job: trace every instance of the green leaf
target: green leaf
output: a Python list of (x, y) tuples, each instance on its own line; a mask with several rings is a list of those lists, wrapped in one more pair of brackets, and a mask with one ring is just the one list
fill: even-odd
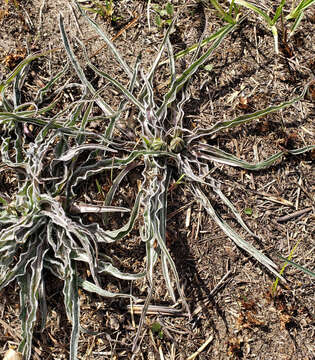
[(272, 26), (272, 19), (268, 16), (266, 12), (265, 12), (259, 7), (255, 5), (254, 4), (254, 3), (243, 0), (235, 0), (234, 2), (239, 5), (243, 6), (255, 12), (262, 17), (263, 17), (269, 26)]
[(314, 4), (315, 4), (315, 0), (304, 0), (300, 1), (299, 5), (294, 8), (289, 14), (289, 15), (286, 16), (286, 20), (294, 19), (300, 16), (304, 10), (305, 10), (310, 6)]
[(163, 339), (164, 335), (163, 333), (162, 326), (159, 322), (154, 322), (151, 326), (151, 331), (161, 339)]
[(174, 8), (172, 4), (173, 3), (168, 2), (165, 7), (167, 13), (171, 18), (174, 14)]
[(298, 269), (311, 276), (311, 277), (315, 277), (315, 273), (296, 263), (287, 258), (283, 257), (280, 255), (277, 256), (284, 261), (288, 262), (287, 263), (292, 265)]
[(286, 1), (287, 0), (282, 0), (280, 4), (277, 8), (274, 16), (272, 20), (272, 24), (274, 25), (277, 21), (281, 15), (283, 11), (283, 6), (285, 5)]
[(162, 20), (159, 14), (156, 14), (155, 17), (155, 24), (159, 27), (163, 26), (162, 25)]
[(304, 15), (303, 11), (302, 13), (301, 11), (295, 18), (295, 20), (293, 24), (290, 29), (289, 37), (291, 37), (294, 33), (298, 27)]

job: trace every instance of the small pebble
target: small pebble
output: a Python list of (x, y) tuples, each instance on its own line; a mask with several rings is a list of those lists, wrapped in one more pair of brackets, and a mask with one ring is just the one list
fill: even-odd
[(23, 358), (22, 359), (22, 354), (12, 349), (9, 349), (5, 354), (3, 360), (22, 360)]

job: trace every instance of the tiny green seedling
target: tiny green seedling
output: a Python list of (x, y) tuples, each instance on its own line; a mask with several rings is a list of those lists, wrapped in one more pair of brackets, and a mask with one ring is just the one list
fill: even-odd
[(17, 9), (19, 9), (19, 5), (18, 0), (5, 0), (5, 4), (8, 5), (10, 2), (13, 3), (14, 7)]
[(185, 176), (185, 174), (182, 174), (179, 178), (175, 183), (176, 186), (182, 184), (182, 180)]
[(107, 18), (112, 20), (112, 18), (114, 10), (114, 5), (113, 0), (105, 0), (104, 5), (102, 2), (95, 0), (91, 0), (92, 4), (93, 4), (91, 7), (87, 6), (82, 6), (83, 9), (89, 12), (95, 13), (99, 15), (104, 18)]
[[(279, 258), (285, 262), (279, 273), (281, 276), (288, 265), (291, 265), (302, 271), (308, 275), (314, 278), (315, 277), (315, 273), (308, 269), (296, 263), (291, 260), (295, 251), (301, 240), (299, 240), (295, 245), (291, 251), (288, 257), (288, 258), (283, 257), (280, 255), (278, 255)], [(272, 296), (275, 296), (276, 293), (279, 280), (279, 278), (277, 277), (273, 284), (272, 289)]]
[(105, 199), (105, 195), (101, 186), (97, 178), (96, 180), (96, 186), (99, 194), (101, 195), (102, 199)]
[(152, 9), (156, 12), (155, 21), (156, 25), (160, 28), (166, 25), (170, 25), (172, 21), (172, 19), (174, 15), (174, 8), (173, 6), (169, 1), (165, 6), (161, 7), (160, 5), (156, 4), (152, 4)]
[(168, 190), (169, 192), (173, 191), (176, 188), (181, 184), (184, 182), (182, 180), (185, 176), (185, 174), (182, 174), (177, 181), (172, 184), (169, 188)]
[[(222, 19), (230, 24), (236, 24), (238, 19), (239, 9), (235, 4), (235, 2), (236, 1), (232, 0), (228, 10), (226, 10), (221, 6), (217, 0), (209, 0), (214, 8), (216, 9), (219, 15)], [(235, 15), (233, 18), (233, 11), (235, 11)]]
[[(295, 245), (291, 251), (288, 257), (288, 259), (283, 258), (281, 259), (286, 261), (282, 268), (281, 269), (279, 273), (281, 276), (284, 272), (284, 271), (288, 264), (288, 261), (286, 260), (291, 260), (292, 257), (295, 251), (301, 240), (299, 240)], [(272, 289), (272, 296), (275, 296), (279, 280), (279, 277), (277, 277), (273, 284)]]
[(162, 325), (158, 322), (154, 322), (151, 326), (151, 331), (152, 331), (154, 335), (156, 335), (161, 339), (163, 339), (164, 335), (162, 328)]

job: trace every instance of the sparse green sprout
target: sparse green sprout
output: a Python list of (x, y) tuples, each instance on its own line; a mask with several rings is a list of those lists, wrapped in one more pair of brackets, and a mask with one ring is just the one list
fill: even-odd
[(245, 214), (249, 216), (251, 216), (253, 212), (252, 208), (245, 208), (244, 211)]
[(185, 176), (185, 174), (182, 174), (179, 178), (175, 183), (175, 185), (178, 185), (182, 183), (182, 180)]
[(279, 258), (284, 261), (302, 271), (306, 274), (314, 278), (315, 278), (315, 272), (312, 271), (294, 262), (287, 258), (283, 257), (279, 255)]
[(184, 182), (182, 180), (185, 176), (185, 174), (182, 174), (177, 181), (172, 184), (169, 188), (168, 190), (169, 192), (176, 188), (176, 187)]
[[(297, 242), (291, 251), (288, 257), (288, 259), (283, 258), (281, 259), (286, 261), (282, 268), (281, 269), (279, 273), (281, 276), (284, 272), (284, 271), (288, 264), (288, 261), (286, 260), (291, 260), (292, 257), (301, 240), (298, 240)], [(273, 284), (272, 289), (272, 295), (275, 296), (279, 280), (279, 277), (277, 277)]]
[(290, 12), (286, 17), (286, 20), (296, 19), (300, 14), (310, 6), (314, 4), (315, 4), (315, 0), (302, 0), (295, 8), (295, 1), (293, 1), (292, 6), (292, 8)]
[(291, 12), (284, 18), (287, 20), (295, 20), (293, 24), (290, 29), (289, 37), (291, 37), (298, 27), (304, 15), (304, 10), (305, 10), (310, 6), (315, 4), (315, 0), (303, 0), (295, 7), (294, 8), (295, 2), (293, 1)]
[[(285, 261), (285, 262), (279, 273), (282, 275), (284, 272), (285, 268), (289, 265), (291, 265), (302, 271), (308, 275), (314, 278), (315, 277), (315, 273), (308, 269), (296, 263), (291, 260), (295, 251), (297, 248), (301, 240), (301, 239), (297, 241), (297, 242), (291, 251), (288, 257), (286, 258), (279, 255), (278, 256), (281, 260)], [(277, 277), (273, 284), (272, 289), (272, 295), (275, 296), (279, 280), (279, 278)]]
[(105, 12), (107, 17), (112, 18), (112, 17), (114, 10), (114, 5), (113, 0), (105, 0)]
[[(238, 7), (234, 4), (234, 0), (232, 0), (230, 5), (229, 10), (225, 10), (219, 3), (217, 0), (209, 0), (214, 8), (218, 11), (219, 16), (225, 21), (231, 24), (235, 24), (236, 23), (238, 19), (238, 15), (239, 11)], [(235, 17), (232, 16), (233, 10), (235, 10)], [(205, 2), (207, 1), (203, 0), (204, 3), (207, 3)]]
[[(269, 16), (269, 10), (263, 5), (258, 3), (253, 5), (253, 2), (242, 0), (234, 0), (235, 4), (245, 7), (253, 11), (264, 19), (267, 24), (271, 30), (274, 38), (275, 50), (277, 54), (279, 53), (278, 36), (278, 31), (276, 26), (279, 18), (283, 17), (283, 10), (286, 0), (282, 0), (278, 6), (273, 16)], [(315, 0), (302, 0), (295, 8), (293, 3), (293, 7), (289, 15), (285, 16), (285, 20), (295, 19), (295, 20), (290, 30), (289, 36), (291, 36), (297, 28), (303, 16), (305, 9), (314, 4), (315, 4)]]
[(151, 326), (151, 331), (161, 339), (163, 339), (164, 335), (162, 328), (162, 325), (158, 322), (154, 322)]
[(114, 4), (113, 0), (105, 0), (104, 3), (100, 1), (96, 0), (91, 0), (92, 4), (92, 6), (82, 6), (83, 9), (89, 12), (92, 12), (97, 14), (104, 18), (107, 18), (112, 19), (112, 16), (114, 12)]
[(172, 17), (174, 16), (174, 9), (173, 5), (169, 2), (163, 7), (162, 7), (158, 4), (153, 4), (151, 5), (153, 9), (156, 13), (155, 18), (155, 22), (158, 27), (162, 27), (165, 25), (170, 25), (172, 21)]
[(277, 8), (275, 13), (273, 17), (268, 16), (268, 11), (264, 6), (264, 5), (257, 4), (257, 5), (251, 2), (243, 0), (235, 0), (234, 2), (239, 5), (243, 6), (253, 11), (264, 19), (267, 24), (271, 30), (274, 37), (274, 41), (275, 51), (278, 55), (279, 51), (278, 40), (278, 31), (276, 25), (276, 23), (279, 18), (282, 14), (283, 7), (285, 4), (286, 0), (282, 0), (278, 7)]
[(150, 149), (151, 145), (151, 141), (150, 143), (149, 139), (147, 139), (143, 134), (141, 137), (143, 141), (145, 144), (146, 149)]
[(103, 200), (104, 198), (105, 200), (105, 195), (101, 186), (98, 180), (99, 179), (94, 180), (96, 181), (96, 185), (98, 192), (98, 194), (100, 194)]
[(158, 137), (154, 139), (149, 139), (144, 136), (141, 136), (145, 144), (146, 149), (150, 150), (161, 151), (165, 150), (167, 149), (167, 145), (162, 139)]
[(13, 3), (13, 4), (17, 11), (19, 8), (19, 4), (18, 0), (5, 0), (6, 5), (10, 4), (9, 3), (9, 2)]

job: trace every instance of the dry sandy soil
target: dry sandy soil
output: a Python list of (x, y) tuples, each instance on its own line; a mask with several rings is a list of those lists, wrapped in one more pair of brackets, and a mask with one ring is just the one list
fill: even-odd
[[(187, 359), (208, 341), (207, 345), (196, 358), (201, 359), (213, 359), (314, 360), (314, 283), (310, 277), (290, 265), (286, 268), (284, 274), (288, 282), (286, 286), (280, 284), (276, 295), (272, 298), (271, 289), (274, 279), (265, 269), (235, 246), (206, 214), (185, 186), (179, 186), (170, 194), (168, 229), (170, 250), (180, 275), (192, 318), (159, 314), (148, 315), (141, 336), (142, 341), (138, 353), (132, 354), (131, 349), (140, 315), (130, 316), (125, 300), (110, 301), (83, 291), (80, 293), (82, 326), (94, 333), (81, 335), (79, 345), (79, 359)], [(236, 31), (227, 37), (208, 63), (209, 67), (198, 72), (191, 85), (191, 99), (186, 109), (186, 119), (202, 127), (293, 98), (315, 76), (315, 6), (308, 8), (296, 34), (285, 44), (280, 26), (280, 54), (275, 56), (272, 34), (261, 20), (251, 13)], [(293, 261), (314, 270), (314, 199), (315, 179), (312, 164), (315, 154), (307, 153), (296, 157), (287, 156), (273, 167), (263, 171), (251, 172), (217, 164), (212, 167), (212, 176), (222, 182), (222, 188), (260, 240), (248, 238), (225, 207), (219, 203), (215, 203), (223, 218), (257, 247), (268, 255), (281, 267), (283, 263), (276, 255), (287, 256), (299, 240)], [(44, 82), (66, 62), (66, 54), (62, 47), (58, 25), (59, 11), (63, 14), (67, 31), (75, 47), (76, 37), (84, 41), (95, 64), (122, 81), (121, 74), (110, 53), (86, 22), (66, 0), (17, 0), (18, 9), (11, 0), (0, 4), (0, 80), (5, 77), (18, 61), (29, 53), (56, 48), (46, 59), (35, 64), (30, 82), (34, 86)], [(283, 111), (247, 125), (222, 133), (213, 139), (213, 144), (249, 161), (263, 159), (284, 148), (297, 148), (314, 143), (314, 107), (315, 91), (313, 86), (306, 98)], [(113, 39), (123, 28), (123, 32), (113, 41), (128, 63), (134, 63), (136, 57), (142, 50), (144, 69), (148, 68), (164, 34), (165, 28), (155, 26), (153, 11), (148, 29), (147, 2), (136, 0), (114, 0), (114, 12), (112, 20), (99, 16), (94, 18)], [(33, 359), (68, 359), (71, 327), (65, 315), (62, 296), (62, 284), (47, 274), (49, 312), (47, 326), (43, 333), (35, 331)], [(176, 52), (196, 43), (205, 29), (207, 36), (222, 26), (223, 22), (212, 8), (206, 7), (196, 0), (186, 1), (172, 1), (175, 11), (179, 13), (176, 30), (170, 37)], [(18, 285), (12, 284), (0, 293), (0, 358), (9, 347), (16, 347), (20, 340), (19, 304)], [(144, 245), (140, 242), (139, 233), (136, 228), (124, 242), (112, 246), (111, 251), (128, 270), (138, 271), (143, 269)], [(151, 304), (172, 306), (161, 277), (157, 274), (157, 286)], [(162, 94), (165, 87), (165, 71), (163, 67), (155, 79), (156, 89)], [(130, 283), (107, 279), (113, 289), (130, 292)], [(145, 281), (132, 284), (135, 295), (145, 298), (147, 289)], [(281, 217), (309, 208), (304, 214), (279, 221)], [(130, 179), (130, 183), (125, 185), (126, 197), (137, 180)], [(179, 67), (184, 70), (190, 59), (179, 59)], [(163, 333), (157, 334), (152, 326), (159, 322)], [(71, 95), (65, 93), (65, 101), (71, 101)], [(4, 193), (6, 185), (2, 182), (0, 191)], [(113, 93), (113, 105), (118, 102)], [(266, 1), (267, 7), (276, 2)], [(5, 182), (3, 173), (0, 180)]]

